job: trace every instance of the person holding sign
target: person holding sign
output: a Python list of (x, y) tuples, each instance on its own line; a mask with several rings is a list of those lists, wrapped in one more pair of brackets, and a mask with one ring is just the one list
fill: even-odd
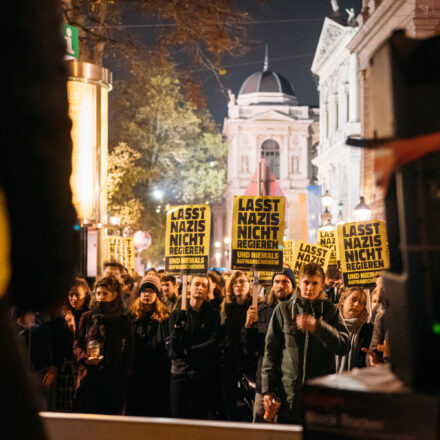
[(270, 412), (278, 397), (281, 402), (278, 418), (278, 423), (301, 423), (301, 409), (299, 403), (299, 394), (306, 379), (328, 374), (335, 373), (335, 355), (345, 356), (350, 349), (350, 342), (348, 332), (338, 308), (327, 301), (324, 290), (324, 281), (325, 277), (323, 269), (315, 263), (310, 263), (303, 266), (300, 274), (298, 296), (288, 301), (282, 302), (275, 308), (266, 337), (266, 343), (262, 369), (262, 392), (264, 396), (264, 409)]
[(242, 338), (244, 350), (246, 355), (254, 357), (257, 365), (256, 374), (256, 391), (253, 412), (253, 422), (264, 422), (263, 394), (261, 392), (261, 370), (263, 362), (266, 335), (273, 312), (278, 303), (290, 300), (294, 292), (296, 285), (294, 272), (289, 268), (285, 268), (280, 272), (275, 272), (272, 279), (272, 287), (270, 291), (266, 302), (260, 302), (257, 307), (251, 306), (248, 308), (245, 325), (242, 331)]
[(182, 310), (181, 305), (171, 313), (170, 320), (169, 356), (171, 360), (171, 411), (172, 417), (181, 418), (207, 419), (212, 399), (211, 392), (215, 378), (216, 364), (218, 357), (218, 350), (220, 339), (220, 319), (219, 312), (213, 309), (206, 300), (209, 294), (210, 280), (208, 275), (193, 275), (189, 288), (190, 298), (187, 304), (187, 310)]
[(75, 407), (79, 412), (103, 414), (121, 414), (125, 405), (129, 374), (131, 369), (133, 357), (133, 332), (129, 319), (123, 312), (121, 290), (120, 284), (114, 276), (103, 277), (94, 284), (95, 296), (92, 300), (90, 310), (82, 315), (79, 324), (78, 334), (73, 349), (75, 359), (79, 364), (78, 379), (75, 397)]

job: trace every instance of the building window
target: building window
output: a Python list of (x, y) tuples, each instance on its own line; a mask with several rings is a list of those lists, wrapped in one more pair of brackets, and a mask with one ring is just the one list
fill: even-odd
[(276, 179), (279, 179), (280, 175), (280, 149), (279, 144), (275, 141), (270, 139), (263, 142), (261, 149), (261, 158), (266, 159), (267, 166), (269, 166), (273, 173)]

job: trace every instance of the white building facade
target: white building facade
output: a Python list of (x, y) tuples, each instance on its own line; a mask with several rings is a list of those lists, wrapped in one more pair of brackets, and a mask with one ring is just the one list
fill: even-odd
[[(360, 115), (362, 124), (361, 131), (364, 138), (372, 138), (374, 134), (371, 83), (369, 65), (370, 59), (378, 49), (391, 35), (394, 30), (403, 29), (409, 37), (421, 39), (440, 34), (440, 0), (363, 0), (361, 12), (357, 18), (359, 25), (359, 30), (353, 37), (347, 46), (351, 53), (356, 57), (357, 67), (357, 80), (360, 93)], [(371, 209), (373, 218), (383, 220), (385, 216), (384, 209), (384, 195), (382, 190), (374, 184), (373, 153), (367, 150), (362, 150), (362, 169), (361, 190), (368, 205)]]
[(353, 211), (360, 199), (360, 186), (362, 175), (361, 149), (347, 146), (345, 142), (348, 135), (361, 135), (361, 129), (356, 57), (347, 49), (347, 45), (359, 29), (350, 25), (346, 25), (342, 19), (337, 21), (327, 17), (324, 22), (311, 70), (319, 78), (320, 126), (320, 138), (316, 157), (312, 160), (318, 169), (318, 182), (322, 186), (323, 194), (327, 189), (335, 202), (329, 209), (332, 215), (334, 224), (342, 216), (342, 220), (349, 221), (352, 217)]
[(300, 106), (294, 89), (285, 77), (268, 69), (267, 57), (264, 69), (248, 77), (244, 82), (237, 96), (229, 92), (228, 115), (225, 119), (223, 132), (229, 146), (227, 186), (222, 203), (213, 207), (213, 245), (212, 254), (216, 260), (226, 266), (232, 227), (233, 201), (235, 195), (243, 195), (257, 168), (260, 158), (264, 158), (274, 174), (290, 206), (286, 211), (286, 228), (285, 235), (290, 239), (302, 239), (302, 227), (299, 196), (306, 193), (306, 189), (312, 179), (312, 169), (310, 155), (312, 148), (319, 140), (319, 110), (308, 106)]

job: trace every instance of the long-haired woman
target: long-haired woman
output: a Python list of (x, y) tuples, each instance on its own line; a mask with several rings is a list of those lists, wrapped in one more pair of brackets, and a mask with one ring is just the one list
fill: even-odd
[(373, 329), (373, 324), (368, 322), (369, 314), (367, 306), (367, 297), (365, 291), (359, 287), (353, 287), (343, 291), (340, 298), (339, 307), (345, 323), (349, 332), (349, 336), (351, 341), (351, 348), (348, 354), (344, 356), (336, 356), (336, 372), (341, 373), (345, 371), (350, 371), (354, 368), (361, 368), (366, 366), (366, 355), (362, 348), (368, 349), (371, 341)]
[(91, 296), (91, 291), (87, 283), (83, 278), (77, 277), (74, 282), (68, 293), (66, 302), (63, 308), (63, 312), (67, 327), (71, 334), (75, 335), (79, 326), (80, 317), (85, 312), (89, 310), (92, 294)]
[(135, 337), (135, 361), (130, 386), (127, 407), (127, 414), (132, 415), (156, 417), (166, 417), (170, 415), (170, 402), (169, 398), (170, 378), (170, 364), (166, 350), (166, 342), (169, 334), (168, 323), (170, 312), (167, 306), (160, 301), (159, 296), (161, 292), (160, 281), (157, 277), (149, 275), (144, 277), (141, 281), (139, 289), (139, 295), (132, 305), (130, 311)]
[(77, 379), (77, 366), (73, 359), (73, 343), (76, 338), (81, 315), (89, 310), (91, 298), (91, 291), (87, 283), (83, 278), (77, 277), (74, 281), (69, 291), (62, 311), (64, 318), (63, 347), (64, 361), (57, 375), (57, 384), (56, 411), (72, 411), (75, 384)]
[(248, 367), (244, 354), (244, 350), (241, 338), (241, 332), (246, 320), (246, 314), (248, 309), (252, 302), (252, 286), (249, 278), (246, 272), (236, 270), (232, 275), (228, 281), (225, 300), (221, 309), (221, 316), (225, 337), (224, 359), (223, 370), (223, 382), (225, 394), (225, 407), (228, 420), (243, 421), (247, 418), (238, 412), (237, 403), (239, 399), (238, 388), (237, 384), (242, 374)]
[(74, 344), (74, 358), (80, 364), (75, 397), (75, 409), (81, 412), (104, 414), (121, 414), (125, 408), (128, 380), (133, 358), (133, 331), (128, 317), (123, 314), (120, 282), (113, 275), (99, 279), (94, 285), (95, 295), (91, 303), (90, 310), (81, 316), (77, 337)]

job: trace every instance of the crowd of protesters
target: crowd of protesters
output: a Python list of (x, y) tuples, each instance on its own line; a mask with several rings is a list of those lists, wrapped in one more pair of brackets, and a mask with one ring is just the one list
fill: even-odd
[[(221, 274), (214, 272), (188, 277), (186, 303), (182, 299), (182, 286), (174, 276), (161, 273), (152, 268), (143, 277), (133, 276), (118, 262), (107, 262), (91, 290), (85, 279), (77, 278), (66, 296), (65, 304), (58, 316), (47, 317), (30, 313), (14, 316), (18, 333), (24, 340), (26, 358), (42, 391), (46, 409), (87, 413), (264, 422), (277, 411), (277, 423), (301, 423), (300, 390), (307, 379), (333, 373), (340, 374), (386, 361), (389, 354), (387, 348), (388, 336), (382, 320), (385, 312), (380, 277), (372, 293), (359, 287), (345, 288), (338, 268), (329, 268), (325, 275), (320, 266), (312, 263), (304, 266), (297, 282), (293, 271), (287, 267), (273, 274), (270, 290), (262, 289), (257, 301), (253, 300), (252, 282), (247, 272), (239, 271)], [(61, 388), (69, 386), (71, 391), (60, 399)]]

